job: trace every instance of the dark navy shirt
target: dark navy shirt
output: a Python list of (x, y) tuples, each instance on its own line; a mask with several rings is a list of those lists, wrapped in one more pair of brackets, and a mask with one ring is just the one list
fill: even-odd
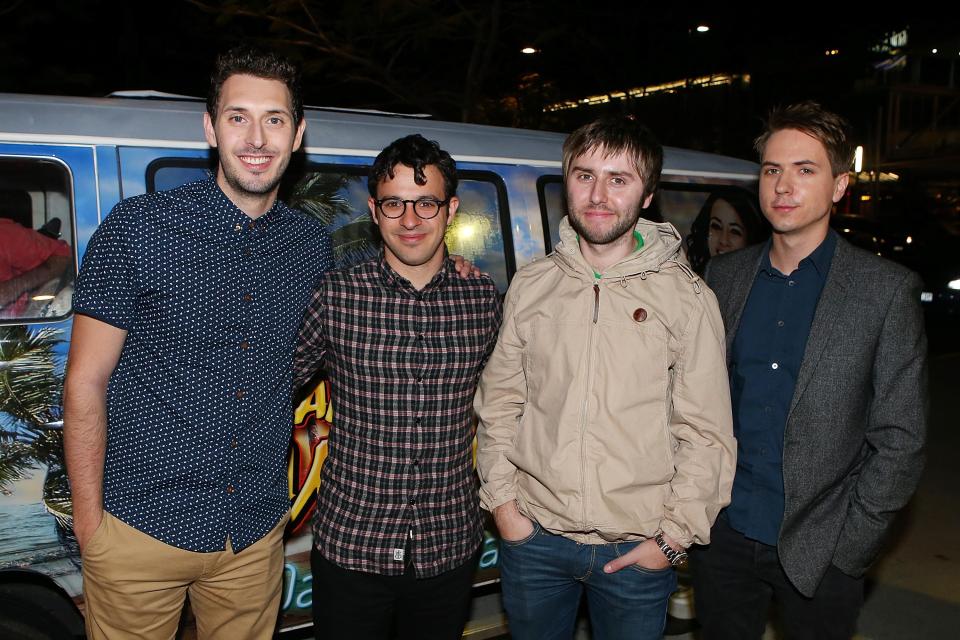
[(776, 545), (784, 510), (782, 463), (784, 431), (814, 313), (828, 273), (836, 245), (836, 234), (830, 230), (826, 238), (812, 254), (801, 261), (793, 273), (784, 275), (771, 265), (767, 246), (746, 303), (732, 347), (730, 376), (735, 435), (738, 443), (737, 467), (731, 502), (726, 511), (726, 518), (731, 527), (750, 538), (769, 545)]
[(319, 222), (278, 202), (256, 221), (237, 208), (211, 179), (168, 191), (131, 198), (118, 204), (90, 240), (76, 285), (74, 310), (128, 331), (126, 341), (108, 387), (108, 437), (104, 475), (104, 507), (112, 515), (165, 543), (187, 550), (205, 552), (223, 550), (228, 536), (235, 551), (251, 545), (272, 529), (289, 508), (286, 459), (292, 424), (291, 389), (292, 356), (299, 326), (312, 290), (332, 261), (331, 240)]

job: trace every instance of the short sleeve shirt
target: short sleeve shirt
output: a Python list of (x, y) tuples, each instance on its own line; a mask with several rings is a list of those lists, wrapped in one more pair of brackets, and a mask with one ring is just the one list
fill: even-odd
[(104, 475), (104, 506), (112, 515), (165, 543), (195, 552), (223, 551), (228, 536), (236, 552), (261, 539), (289, 509), (285, 463), (292, 425), (291, 366), (297, 331), (312, 290), (332, 261), (330, 238), (319, 222), (277, 201), (269, 211), (254, 221), (237, 208), (211, 179), (167, 191), (132, 198), (119, 203), (90, 239), (74, 294), (74, 310), (127, 331), (125, 344), (108, 386), (108, 437)]

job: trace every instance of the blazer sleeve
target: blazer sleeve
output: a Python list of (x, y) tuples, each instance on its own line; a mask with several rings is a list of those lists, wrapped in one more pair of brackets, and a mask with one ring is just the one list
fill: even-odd
[(884, 317), (873, 364), (873, 398), (870, 406), (865, 437), (870, 453), (855, 482), (832, 562), (847, 575), (861, 576), (878, 554), (886, 532), (897, 511), (904, 507), (916, 489), (923, 468), (927, 418), (926, 355), (927, 346), (920, 300), (921, 282), (916, 274), (907, 271), (898, 281), (891, 279), (894, 291)]

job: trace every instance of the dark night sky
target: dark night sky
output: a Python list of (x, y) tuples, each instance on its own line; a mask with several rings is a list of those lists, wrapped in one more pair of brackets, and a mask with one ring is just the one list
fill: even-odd
[[(717, 72), (751, 73), (750, 90), (707, 98), (666, 97), (631, 106), (657, 130), (665, 142), (744, 155), (758, 119), (772, 104), (812, 97), (855, 118), (862, 110), (869, 118), (872, 97), (855, 88), (871, 75), (869, 47), (882, 33), (911, 25), (913, 41), (952, 39), (956, 48), (958, 30), (941, 21), (898, 16), (845, 16), (827, 5), (776, 8), (777, 13), (750, 15), (737, 8), (698, 14), (692, 9), (650, 11), (646, 3), (523, 0), (503, 1), (486, 68), (471, 93), (467, 70), (472, 48), (484, 28), (476, 20), (489, 18), (495, 0), (452, 2), (433, 0), (356, 0), (352, 2), (307, 2), (320, 26), (333, 32), (351, 55), (367, 56), (373, 70), (381, 70), (396, 91), (363, 80), (364, 71), (289, 40), (302, 34), (271, 28), (265, 19), (233, 17), (203, 11), (186, 0), (163, 0), (146, 3), (111, 0), (0, 0), (0, 91), (97, 96), (118, 89), (151, 89), (202, 97), (214, 53), (240, 41), (284, 37), (286, 50), (305, 64), (307, 104), (428, 112), (440, 117), (566, 130), (595, 113), (543, 116), (540, 107), (546, 102)], [(300, 4), (283, 0), (211, 0), (208, 4), (254, 8), (272, 5), (282, 12)], [(800, 15), (815, 8), (829, 12), (830, 22)], [(523, 56), (518, 50), (529, 43), (542, 50), (537, 56)], [(713, 28), (704, 36), (690, 31), (701, 20)], [(510, 112), (504, 96), (514, 96), (522, 108)], [(524, 75), (537, 74), (526, 90), (518, 89)], [(839, 48), (841, 55), (828, 59), (823, 53), (826, 48)], [(292, 13), (295, 20), (308, 24), (303, 14)]]

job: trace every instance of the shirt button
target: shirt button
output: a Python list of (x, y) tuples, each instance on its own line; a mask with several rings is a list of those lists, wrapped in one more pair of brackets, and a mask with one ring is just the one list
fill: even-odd
[(251, 221), (248, 226), (248, 228), (252, 230), (256, 228), (256, 223), (253, 221)]
[(235, 394), (235, 395), (238, 400), (243, 398), (245, 394), (245, 390), (243, 389), (238, 389)]
[(787, 285), (793, 287), (795, 285), (795, 281), (793, 280), (789, 280)]
[(410, 498), (409, 503), (411, 505), (416, 505), (417, 503), (417, 502), (416, 498)]
[(246, 350), (250, 347), (248, 341), (244, 340), (239, 345), (242, 350)]
[(783, 327), (784, 326), (784, 322), (783, 320), (779, 320), (777, 323), (778, 328), (779, 327)]
[(248, 256), (251, 255), (252, 251), (249, 247), (245, 247), (242, 252), (244, 256)]
[(424, 335), (423, 333), (419, 333), (418, 335), (417, 333), (417, 340), (421, 341), (424, 339)]
[(234, 229), (236, 232), (240, 232), (242, 229), (242, 225), (240, 224), (236, 224), (234, 228)]
[(238, 445), (238, 443), (236, 439), (235, 439), (231, 441), (231, 448), (236, 449)]
[(779, 368), (779, 364), (775, 362), (771, 364), (771, 368), (775, 370), (776, 370)]
[(243, 295), (243, 300), (247, 302), (251, 302), (253, 299), (253, 295), (249, 293), (247, 293)]
[(233, 494), (235, 490), (232, 484), (228, 484), (226, 488), (226, 492), (229, 494)]

